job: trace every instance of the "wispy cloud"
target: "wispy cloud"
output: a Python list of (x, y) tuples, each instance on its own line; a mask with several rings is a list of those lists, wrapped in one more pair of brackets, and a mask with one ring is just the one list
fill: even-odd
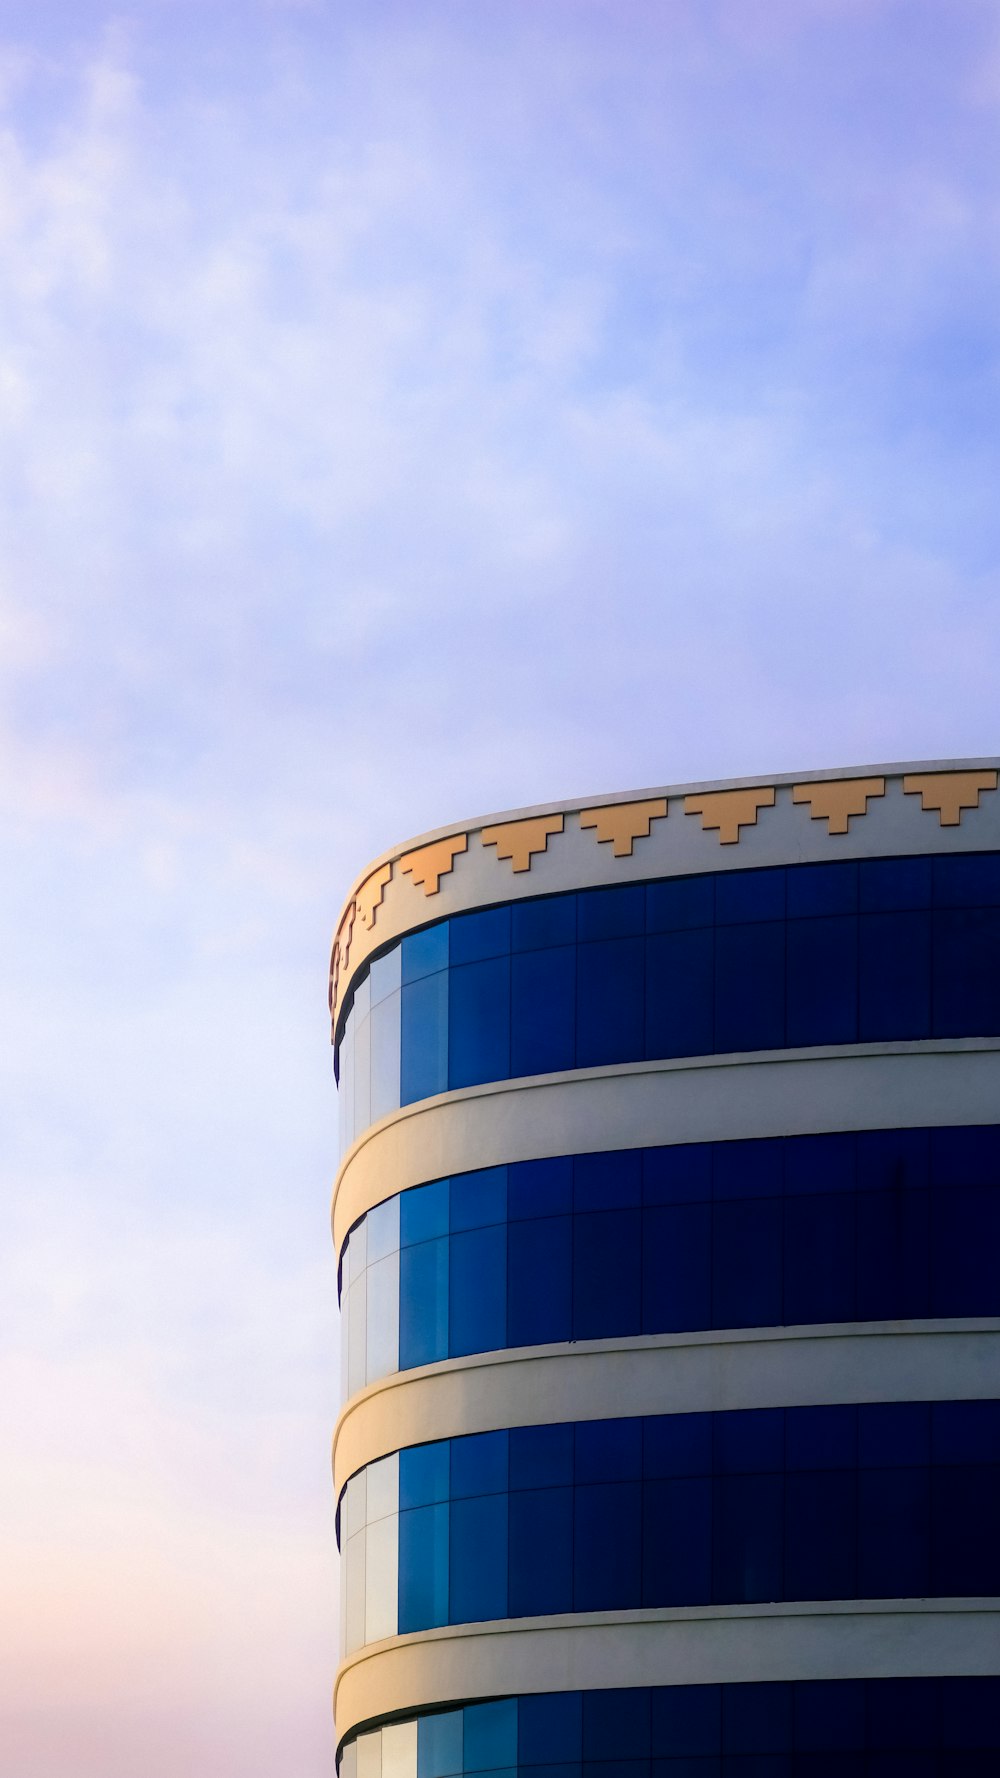
[(998, 659), (997, 385), (1000, 350), (999, 38), (992, 6), (875, 0), (654, 5), (632, 0), (210, 5), (164, 0), (129, 9), (11, 0), (0, 53), (0, 902), (12, 935), (0, 1014), (7, 1068), (3, 1372), (19, 1432), (5, 1497), (16, 1546), (9, 1729), (19, 1778), (49, 1778), (71, 1747), (82, 1778), (210, 1767), (221, 1775), (326, 1770), (325, 1685), (333, 1630), (325, 1447), (335, 1393), (334, 1274), (323, 1231), (334, 1119), (323, 1006), (325, 947), (341, 890), (367, 855), (396, 838), (470, 811), (666, 779), (995, 748)]

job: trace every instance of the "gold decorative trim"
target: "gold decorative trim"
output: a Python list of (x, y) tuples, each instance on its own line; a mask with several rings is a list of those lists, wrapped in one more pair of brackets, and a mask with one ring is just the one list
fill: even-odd
[(358, 912), (365, 928), (370, 931), (374, 926), (378, 909), (382, 904), (385, 888), (391, 879), (392, 873), (391, 861), (373, 872), (358, 889), (356, 899)]
[(908, 775), (903, 777), (903, 789), (906, 794), (920, 794), (922, 808), (925, 812), (938, 811), (941, 826), (959, 826), (965, 809), (978, 808), (982, 791), (996, 791), (998, 784), (997, 770), (947, 772)]
[(559, 815), (530, 818), (489, 827), (482, 830), (481, 837), (484, 846), (496, 845), (498, 859), (510, 860), (514, 872), (530, 871), (532, 855), (546, 852), (549, 836), (564, 832), (564, 815)]
[(331, 1014), (335, 1019), (338, 1000), (340, 977), (345, 970), (350, 949), (356, 912), (356, 902), (353, 898), (345, 909), (334, 942), (331, 960), (330, 995), (330, 1006)]
[(827, 819), (829, 834), (847, 834), (851, 817), (866, 815), (869, 798), (885, 796), (885, 777), (865, 778), (836, 780), (799, 784), (793, 787), (793, 802), (809, 804), (812, 819)]
[(721, 844), (738, 844), (742, 825), (755, 825), (760, 808), (773, 806), (775, 802), (775, 790), (772, 786), (747, 789), (736, 789), (686, 796), (684, 800), (685, 815), (700, 815), (703, 830), (718, 830)]
[(631, 856), (635, 839), (649, 837), (653, 820), (667, 817), (667, 798), (658, 798), (642, 801), (615, 804), (584, 810), (580, 814), (580, 828), (596, 829), (596, 837), (599, 843), (611, 843), (615, 857)]
[(441, 876), (451, 873), (456, 855), (466, 851), (468, 843), (466, 834), (450, 836), (405, 854), (399, 861), (400, 872), (411, 876), (415, 885), (422, 886), (427, 897), (439, 892)]

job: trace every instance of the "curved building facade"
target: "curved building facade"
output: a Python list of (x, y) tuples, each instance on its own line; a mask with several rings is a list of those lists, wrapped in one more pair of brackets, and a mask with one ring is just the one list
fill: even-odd
[(343, 1146), (332, 1206), (342, 1315), (343, 1407), (333, 1440), (341, 1583), (341, 1660), (334, 1693), (342, 1778), (612, 1778), (915, 1778), (1000, 1771), (1000, 804), (996, 760), (938, 763), (666, 789), (521, 812), (442, 830), (383, 856), (356, 882), (336, 931), (330, 993)]

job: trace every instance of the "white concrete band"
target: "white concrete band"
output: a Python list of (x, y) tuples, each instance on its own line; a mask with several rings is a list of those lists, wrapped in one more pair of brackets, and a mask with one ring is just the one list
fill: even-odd
[(1000, 1318), (970, 1320), (843, 1324), (654, 1336), (513, 1349), (447, 1361), (385, 1378), (352, 1397), (340, 1415), (333, 1439), (334, 1478), (337, 1498), (350, 1476), (363, 1466), (408, 1445), (515, 1426), (674, 1413), (873, 1402), (1000, 1398)]
[(351, 1224), (376, 1204), (409, 1187), (454, 1173), (533, 1158), (671, 1144), (897, 1127), (994, 1123), (1000, 1106), (1000, 1039), (986, 1038), (821, 1047), (700, 1057), (576, 1070), (504, 1081), (447, 1093), (403, 1107), (369, 1128), (348, 1151), (337, 1174), (333, 1196), (333, 1233), (338, 1257)]
[(854, 1601), (630, 1611), (507, 1620), (438, 1629), (367, 1646), (342, 1664), (335, 1683), (334, 1706), (338, 1739), (388, 1713), (403, 1713), (458, 1700), (563, 1690), (739, 1682), (996, 1674), (1000, 1669), (1000, 1599)]

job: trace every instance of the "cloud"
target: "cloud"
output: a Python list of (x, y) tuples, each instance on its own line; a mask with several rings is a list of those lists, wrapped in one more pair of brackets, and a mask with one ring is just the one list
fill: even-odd
[(995, 391), (998, 357), (998, 193), (991, 9), (826, 1), (805, 6), (483, 5), (145, 5), (117, 22), (103, 5), (61, 6), (10, 7), (0, 62), (0, 901), (10, 933), (2, 1001), (5, 1368), (18, 1433), (4, 1503), (17, 1532), (8, 1729), (20, 1778), (49, 1778), (71, 1750), (81, 1778), (210, 1766), (221, 1775), (326, 1770), (332, 1606), (327, 1450), (335, 1374), (334, 1269), (325, 1229), (334, 1119), (325, 1010), (326, 945), (341, 893), (369, 854), (455, 815), (685, 778), (993, 749), (998, 664)]

